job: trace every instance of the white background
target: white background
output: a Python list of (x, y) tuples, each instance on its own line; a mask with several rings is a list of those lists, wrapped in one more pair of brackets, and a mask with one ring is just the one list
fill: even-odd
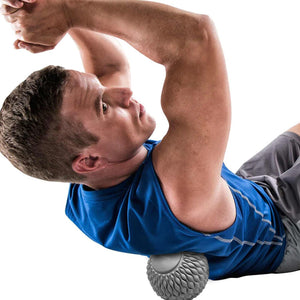
[[(64, 210), (68, 187), (66, 184), (45, 182), (25, 176), (15, 169), (1, 155), (0, 160), (0, 180), (1, 184), (0, 205), (0, 300), (73, 299), (158, 299), (150, 287), (146, 275), (147, 257), (119, 253), (105, 249), (85, 237), (64, 215)], [(226, 58), (232, 98), (232, 109), (233, 113), (232, 126), (225, 162), (234, 171), (246, 160), (279, 134), (299, 122), (300, 116), (300, 71), (300, 22), (298, 1), (256, 0), (190, 0), (172, 1), (160, 1), (180, 8), (210, 15), (216, 24)], [(9, 25), (1, 17), (0, 24), (1, 43), (0, 54), (0, 98), (1, 103), (14, 87), (32, 72), (50, 64), (59, 65), (83, 71), (77, 49), (67, 36), (54, 51), (36, 55), (13, 49), (14, 37)], [(287, 274), (254, 276), (213, 282), (209, 281), (204, 291), (197, 299), (254, 299), (278, 299), (294, 297), (299, 294), (300, 272)], [(157, 119), (158, 127), (153, 138), (160, 139), (166, 131), (167, 125), (161, 113), (159, 103), (164, 74), (163, 68), (146, 59), (130, 47), (125, 45), (125, 50), (129, 57), (132, 69), (132, 79), (134, 95)]]

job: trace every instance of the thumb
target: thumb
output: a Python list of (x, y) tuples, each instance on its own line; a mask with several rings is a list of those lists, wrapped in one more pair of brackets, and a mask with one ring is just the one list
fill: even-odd
[(23, 41), (17, 40), (16, 42), (15, 40), (14, 47), (17, 49), (24, 49), (32, 53), (38, 53), (43, 52), (54, 49), (56, 47), (54, 46), (47, 46), (36, 44), (27, 43)]
[(18, 8), (18, 9), (22, 7), (23, 7), (24, 3), (24, 2), (29, 3), (33, 3), (37, 1), (38, 0), (2, 0), (3, 4), (7, 5), (11, 7)]

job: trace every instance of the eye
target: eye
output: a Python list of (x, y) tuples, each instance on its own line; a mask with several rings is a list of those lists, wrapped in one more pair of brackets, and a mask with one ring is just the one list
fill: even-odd
[(108, 108), (107, 104), (103, 102), (102, 103), (102, 107), (103, 113), (107, 113), (106, 112)]

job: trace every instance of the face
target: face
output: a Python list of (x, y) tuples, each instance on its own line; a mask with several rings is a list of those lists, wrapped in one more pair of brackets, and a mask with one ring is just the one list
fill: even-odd
[(73, 120), (80, 121), (87, 130), (99, 138), (99, 142), (95, 145), (90, 146), (88, 150), (94, 155), (100, 156), (105, 158), (110, 162), (121, 162), (132, 158), (152, 133), (155, 127), (155, 122), (153, 118), (149, 116), (144, 107), (132, 98), (132, 91), (128, 88), (109, 88), (102, 86), (96, 76), (89, 74), (74, 71), (70, 71), (70, 82), (67, 86), (63, 100), (61, 112), (64, 117)]

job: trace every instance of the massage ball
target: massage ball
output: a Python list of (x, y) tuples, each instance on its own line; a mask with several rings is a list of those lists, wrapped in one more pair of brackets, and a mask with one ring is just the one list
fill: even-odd
[(147, 266), (147, 272), (148, 278), (153, 289), (161, 298), (168, 300), (189, 300), (194, 298), (200, 294), (204, 288), (208, 280), (209, 274), (209, 268), (207, 260), (203, 254), (188, 252), (184, 252), (180, 253), (163, 255), (154, 255), (150, 256)]

